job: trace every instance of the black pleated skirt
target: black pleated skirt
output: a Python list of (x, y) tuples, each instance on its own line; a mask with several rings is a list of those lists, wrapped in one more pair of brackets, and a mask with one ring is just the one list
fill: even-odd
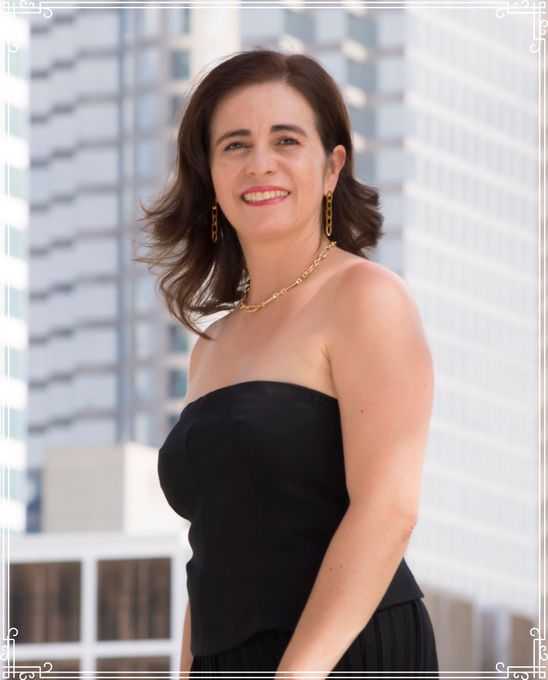
[[(421, 598), (390, 606), (375, 612), (367, 624), (343, 655), (328, 677), (333, 678), (341, 677), (344, 671), (433, 671), (426, 674), (421, 674), (420, 678), (439, 678), (436, 642), (431, 620), (424, 602)], [(272, 678), (293, 633), (288, 632), (268, 630), (256, 634), (234, 648), (208, 656), (195, 656), (189, 674), (193, 678), (215, 677), (216, 671), (262, 671), (261, 678)], [(361, 677), (353, 673), (353, 678)]]

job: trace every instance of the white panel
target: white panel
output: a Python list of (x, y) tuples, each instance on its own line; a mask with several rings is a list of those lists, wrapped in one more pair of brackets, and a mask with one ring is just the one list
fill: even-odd
[(115, 283), (91, 283), (89, 284), (81, 284), (76, 288), (74, 297), (75, 321), (80, 321), (94, 319), (114, 318), (117, 314), (117, 291)]
[(116, 182), (118, 178), (117, 155), (115, 149), (93, 149), (82, 149), (78, 155), (76, 167), (76, 172), (79, 183), (83, 183), (96, 184), (108, 182)]
[(72, 401), (72, 405), (75, 411), (81, 411), (114, 408), (116, 401), (116, 381), (114, 375), (104, 374), (80, 374), (75, 378), (71, 395)]
[(387, 11), (380, 11), (377, 16), (377, 27), (378, 25), (377, 40), (380, 47), (397, 47), (403, 45), (405, 40), (406, 18), (405, 13), (392, 10)]
[(75, 346), (75, 360), (80, 364), (97, 364), (109, 362), (115, 362), (117, 357), (117, 337), (114, 329), (104, 328), (81, 328), (74, 332), (74, 338), (77, 344)]
[(119, 90), (118, 77), (118, 64), (114, 56), (106, 58), (83, 58), (78, 61), (75, 71), (75, 75), (78, 85), (74, 94), (84, 95), (109, 94), (117, 95)]
[[(319, 43), (324, 42), (330, 43), (336, 40), (343, 40), (346, 36), (346, 19), (344, 11), (334, 11), (331, 9), (318, 9), (314, 11), (316, 23), (316, 39)], [(245, 14), (245, 10), (241, 13)]]
[[(40, 300), (40, 302), (32, 305), (30, 315), (30, 327), (32, 336), (39, 333), (40, 337), (41, 338), (49, 333), (52, 325), (52, 319), (50, 311), (50, 306), (49, 299), (47, 298), (44, 300)], [(32, 351), (31, 353), (31, 359), (32, 357)]]
[[(49, 285), (50, 275), (49, 271), (50, 261), (47, 254), (44, 254), (39, 257), (32, 257), (29, 273), (29, 287), (32, 293), (33, 292), (41, 291)], [(31, 314), (30, 323), (33, 328), (36, 327), (36, 320), (34, 317), (35, 310), (40, 308), (44, 304), (41, 300), (37, 302), (32, 301), (31, 304), (32, 309)]]
[[(48, 268), (49, 279), (48, 282), (48, 287), (66, 284), (70, 279), (70, 275), (74, 268), (73, 261), (73, 249), (70, 245), (68, 248), (54, 247), (50, 252)], [(63, 294), (56, 292), (49, 299), (54, 300)]]
[[(72, 315), (67, 316), (67, 310), (71, 310), (72, 300), (72, 293), (65, 293), (56, 292), (48, 298), (47, 302), (43, 305), (45, 308), (47, 326), (46, 327), (48, 335), (55, 330), (71, 327)], [(50, 347), (50, 353), (52, 351)]]
[[(76, 64), (72, 64), (66, 68), (54, 68), (49, 78), (49, 90), (50, 102), (54, 103), (57, 105), (70, 106), (74, 103), (77, 81), (77, 73), (75, 70)], [(63, 146), (66, 145), (64, 137), (57, 140), (57, 145)], [(72, 135), (67, 138), (71, 139)]]
[(74, 24), (70, 22), (64, 23), (54, 23), (54, 30), (55, 40), (54, 40), (56, 59), (64, 61), (76, 61), (76, 46), (79, 42), (77, 33), (74, 29)]
[[(56, 112), (49, 120), (47, 125), (48, 135), (50, 136), (52, 149), (71, 149), (76, 145), (78, 127), (73, 111), (67, 111), (65, 112)], [(60, 101), (72, 104), (72, 96), (67, 98), (67, 89), (70, 93), (73, 87), (71, 82), (64, 78), (60, 86), (64, 92), (63, 96), (55, 98), (57, 103)]]
[(50, 195), (50, 182), (49, 178), (50, 172), (50, 168), (47, 166), (40, 166), (33, 168), (30, 174), (30, 190), (33, 202), (36, 203), (47, 203)]
[(113, 46), (117, 43), (118, 23), (118, 12), (112, 11), (103, 12), (99, 10), (80, 12), (77, 13), (73, 31), (80, 49), (94, 49)]
[(103, 193), (100, 195), (94, 195), (78, 194), (75, 199), (75, 209), (76, 221), (75, 226), (80, 229), (91, 228), (111, 228), (117, 226), (117, 210), (118, 200), (115, 194), (109, 194)]
[(346, 67), (346, 59), (340, 52), (333, 51), (329, 52), (321, 53), (315, 56), (319, 62), (337, 82), (340, 85), (347, 82)]
[[(47, 393), (48, 395), (48, 402), (47, 406), (48, 412), (48, 419), (55, 420), (71, 416), (75, 411), (73, 394), (72, 381), (56, 380), (48, 385)], [(64, 428), (62, 425), (57, 432), (57, 437), (64, 440)]]
[(72, 444), (81, 445), (83, 441), (87, 445), (93, 446), (96, 445), (107, 445), (114, 442), (116, 434), (115, 423), (114, 419), (98, 418), (90, 419), (78, 420), (71, 429), (70, 438)]
[[(263, 36), (278, 36), (284, 31), (284, 14), (282, 9), (267, 9), (241, 8), (239, 14), (242, 39), (250, 39)], [(205, 14), (204, 9), (194, 13), (193, 17), (200, 18)], [(211, 11), (210, 23), (214, 22), (213, 10)]]
[[(72, 336), (62, 335), (51, 339), (47, 346), (47, 350), (49, 361), (50, 373), (56, 373), (73, 375), (75, 369), (74, 354), (74, 342)], [(72, 383), (68, 383), (69, 387)], [(68, 297), (63, 295), (63, 298)]]
[(399, 55), (394, 57), (384, 57), (378, 60), (378, 83), (380, 92), (388, 92), (399, 91), (404, 87), (405, 65), (403, 58)]
[(76, 124), (79, 132), (78, 136), (79, 140), (89, 140), (107, 137), (116, 135), (118, 131), (117, 122), (117, 108), (114, 103), (108, 102), (94, 102), (83, 105), (76, 111)]
[(69, 195), (75, 193), (77, 188), (76, 182), (78, 178), (75, 172), (75, 164), (72, 156), (55, 157), (50, 163), (49, 181), (51, 193), (55, 195)]
[[(51, 37), (48, 32), (44, 33), (40, 32), (33, 32), (31, 36), (31, 41), (32, 47), (29, 52), (30, 58), (30, 66), (32, 71), (42, 71), (49, 67), (51, 58), (50, 56), (53, 47)], [(46, 84), (46, 80), (38, 79), (35, 84)], [(34, 94), (35, 83), (33, 80), (33, 100)], [(39, 96), (35, 101), (44, 101)]]
[(401, 149), (385, 149), (378, 152), (377, 157), (377, 175), (378, 181), (397, 181), (406, 177), (406, 162), (407, 157), (405, 151)]
[(71, 237), (74, 230), (75, 210), (74, 206), (71, 201), (65, 202), (61, 201), (51, 205), (48, 212), (50, 221), (49, 230), (51, 239), (64, 240)]
[[(37, 122), (33, 122), (30, 131), (30, 147), (32, 151), (32, 158), (35, 160), (41, 160), (49, 156), (53, 140), (48, 123)], [(33, 167), (32, 171), (34, 174), (35, 170)], [(41, 82), (39, 79), (35, 82)]]
[(74, 250), (74, 257), (79, 274), (115, 274), (117, 270), (117, 244), (114, 237), (98, 239), (97, 238), (89, 239), (79, 239)]
[(399, 102), (386, 102), (378, 106), (378, 114), (376, 117), (376, 122), (379, 135), (383, 137), (401, 135), (405, 133), (407, 115), (403, 103)]

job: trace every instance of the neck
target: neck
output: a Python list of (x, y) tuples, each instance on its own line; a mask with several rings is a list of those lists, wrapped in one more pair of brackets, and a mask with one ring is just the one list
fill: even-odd
[(249, 305), (259, 304), (284, 287), (288, 287), (310, 267), (315, 259), (330, 242), (329, 238), (322, 231), (321, 236), (316, 231), (311, 234), (300, 233), (283, 239), (279, 237), (268, 240), (246, 244), (242, 242), (242, 247), (249, 275), (251, 286), (245, 303)]

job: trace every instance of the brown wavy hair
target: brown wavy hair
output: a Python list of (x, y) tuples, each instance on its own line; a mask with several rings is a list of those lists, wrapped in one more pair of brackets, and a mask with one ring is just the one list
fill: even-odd
[[(342, 249), (368, 259), (362, 250), (375, 247), (382, 234), (383, 217), (379, 209), (379, 191), (374, 187), (366, 185), (354, 179), (354, 159), (350, 120), (341, 94), (334, 80), (316, 60), (303, 54), (288, 54), (259, 48), (234, 53), (196, 80), (191, 87), (178, 132), (174, 177), (171, 185), (156, 196), (148, 208), (138, 201), (145, 215), (136, 220), (145, 224), (138, 231), (145, 235), (149, 255), (134, 257), (133, 261), (146, 262), (149, 270), (155, 266), (164, 269), (158, 284), (171, 315), (192, 331), (207, 339), (212, 338), (194, 325), (191, 314), (205, 315), (232, 308), (240, 298), (249, 279), (242, 249), (236, 231), (218, 206), (218, 241), (213, 243), (211, 237), (211, 209), (215, 196), (209, 165), (210, 123), (216, 107), (223, 98), (238, 87), (275, 81), (282, 81), (293, 87), (305, 97), (314, 112), (316, 126), (327, 157), (336, 145), (341, 144), (346, 148), (346, 161), (340, 172), (333, 196), (333, 238)], [(325, 205), (321, 212), (325, 223)]]

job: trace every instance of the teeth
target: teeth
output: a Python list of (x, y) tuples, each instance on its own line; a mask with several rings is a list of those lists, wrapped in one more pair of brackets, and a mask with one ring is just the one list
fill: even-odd
[(286, 196), (290, 193), (289, 192), (280, 190), (274, 190), (276, 191), (259, 192), (255, 192), (244, 194), (244, 199), (249, 202), (253, 202), (267, 200), (275, 197)]

